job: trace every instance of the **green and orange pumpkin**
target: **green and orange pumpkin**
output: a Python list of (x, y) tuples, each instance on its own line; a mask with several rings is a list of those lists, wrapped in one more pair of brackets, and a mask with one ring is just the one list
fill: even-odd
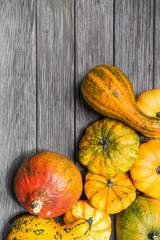
[(117, 174), (124, 173), (130, 170), (133, 164), (138, 158), (139, 136), (135, 132), (135, 131), (125, 124), (121, 122), (114, 119), (108, 118), (103, 119), (95, 122), (90, 126), (86, 129), (85, 134), (82, 138), (79, 145), (80, 150), (79, 151), (79, 158), (80, 162), (88, 168), (92, 172), (96, 174), (100, 174), (106, 177), (112, 177)]
[(116, 224), (116, 228), (118, 239), (119, 240), (159, 240), (160, 238), (160, 201), (156, 199), (154, 199), (147, 197), (138, 196), (136, 199), (129, 207), (118, 214)]

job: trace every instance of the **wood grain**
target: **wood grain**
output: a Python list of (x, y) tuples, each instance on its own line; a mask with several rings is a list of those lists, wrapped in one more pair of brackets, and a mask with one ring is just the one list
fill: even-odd
[(154, 28), (155, 32), (154, 30), (154, 88), (160, 88), (160, 2), (159, 0), (155, 0), (155, 4), (154, 21), (155, 24)]
[(38, 98), (37, 115), (37, 150), (50, 150), (61, 153), (73, 161), (74, 159), (74, 5), (72, 0), (65, 0), (67, 1), (59, 0), (55, 1), (51, 0), (38, 0), (37, 3), (37, 94)]
[[(127, 76), (131, 80), (136, 96), (140, 93), (146, 90), (149, 90), (153, 88), (153, 47), (153, 37), (154, 21), (153, 23), (154, 15), (154, 0), (144, 0), (140, 1), (136, 0), (135, 1), (129, 0), (116, 0), (115, 3), (115, 66), (119, 67)], [(141, 142), (147, 141), (148, 139), (140, 134), (140, 138)]]
[[(135, 1), (129, 0), (115, 0), (115, 26), (114, 30), (115, 40), (115, 54), (114, 58), (115, 66), (121, 69), (131, 81), (136, 95), (137, 95), (143, 91), (148, 90), (153, 88), (153, 31), (154, 1), (150, 0), (144, 0), (140, 1), (136, 0)], [(145, 137), (140, 134), (140, 141), (143, 142), (147, 141), (149, 138)]]
[(15, 198), (13, 190), (13, 183), (15, 174), (19, 166), (25, 158), (36, 150), (36, 70), (36, 66), (35, 62), (36, 58), (35, 23), (35, 2), (32, 0), (15, 0), (11, 1), (0, 1), (0, 81), (0, 150), (0, 161), (1, 165), (0, 172), (0, 207), (1, 211), (0, 218), (0, 234), (5, 233), (8, 229), (8, 224), (12, 222), (15, 216), (25, 211), (23, 210)]
[[(81, 94), (80, 87), (82, 80), (89, 70), (98, 65), (105, 64), (113, 64), (113, 1), (107, 0), (76, 0), (75, 3), (75, 82), (75, 90), (76, 108), (75, 123), (76, 131), (75, 135), (76, 139), (76, 144), (75, 148), (77, 149), (76, 155), (77, 161), (77, 165), (81, 171), (84, 178), (86, 172), (86, 168), (82, 166), (79, 162), (78, 157), (78, 146), (80, 139), (84, 133), (85, 129), (93, 122), (98, 119), (103, 118), (99, 114), (93, 111), (85, 102)], [(112, 217), (112, 227), (114, 230), (114, 217)], [(114, 239), (114, 231), (113, 229), (111, 239)]]
[[(78, 144), (86, 128), (94, 121), (103, 118), (85, 103), (80, 88), (82, 80), (89, 70), (98, 65), (105, 64), (113, 64), (121, 69), (130, 79), (133, 85), (136, 95), (145, 90), (160, 88), (160, 0), (48, 0), (0, 0), (0, 114), (0, 149), (1, 153), (0, 160), (1, 165), (0, 174), (0, 207), (1, 211), (0, 226), (1, 233), (8, 231), (8, 225), (14, 220), (16, 216), (24, 212), (15, 198), (13, 191), (13, 181), (17, 168), (25, 158), (36, 151), (49, 150), (61, 153), (76, 162), (84, 177), (86, 170), (78, 161)], [(115, 219), (112, 215), (112, 233), (111, 240), (116, 239), (115, 226)], [(148, 138), (141, 136), (141, 141), (147, 141)]]

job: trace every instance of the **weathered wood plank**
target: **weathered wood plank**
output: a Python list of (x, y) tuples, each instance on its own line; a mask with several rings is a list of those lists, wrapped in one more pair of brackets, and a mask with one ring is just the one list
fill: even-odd
[(154, 31), (155, 29), (154, 34), (154, 88), (160, 88), (160, 2), (159, 0), (155, 0), (155, 22)]
[[(132, 82), (135, 93), (137, 95), (143, 91), (148, 90), (153, 88), (153, 30), (154, 8), (154, 0), (144, 0), (140, 1), (136, 0), (135, 1), (129, 0), (116, 0), (115, 3), (115, 66), (119, 67), (129, 78)], [(146, 137), (140, 136), (141, 141), (145, 141), (148, 139)]]
[[(89, 70), (98, 65), (105, 64), (113, 64), (113, 1), (109, 0), (76, 0), (75, 3), (75, 70), (76, 92), (76, 114), (75, 118), (76, 130), (76, 146), (77, 150), (76, 154), (77, 158), (77, 166), (80, 168), (83, 175), (84, 176), (86, 172), (86, 168), (81, 166), (78, 160), (78, 145), (81, 138), (84, 133), (84, 131), (90, 124), (96, 120), (101, 118), (101, 116), (93, 111), (85, 102), (81, 94), (80, 87), (82, 80)], [(113, 230), (111, 239), (114, 239), (114, 217), (112, 217), (113, 226)]]
[[(143, 91), (148, 90), (153, 88), (153, 32), (154, 0), (144, 0), (140, 1), (136, 0), (135, 1), (129, 0), (115, 0), (115, 62), (115, 66), (119, 68), (128, 76), (131, 81), (133, 85), (134, 89), (136, 95)], [(141, 141), (148, 141), (148, 137), (140, 136)]]
[(61, 0), (45, 0), (47, 1), (39, 0), (37, 2), (37, 72), (38, 86), (37, 92), (38, 96), (37, 133), (37, 144), (38, 150), (51, 150), (65, 155), (72, 160), (74, 160), (74, 2), (70, 0), (65, 1)]
[[(63, 154), (71, 160), (74, 161), (74, 2), (71, 0), (62, 1), (64, 0), (38, 0), (37, 3), (37, 81), (37, 95), (38, 99), (37, 106), (37, 150), (49, 150)], [(57, 220), (62, 221), (59, 217)]]
[(22, 0), (4, 1), (0, 0), (0, 5), (0, 74), (0, 153), (0, 161), (1, 165), (0, 172), (0, 207), (1, 211), (0, 218), (0, 234), (5, 233), (8, 229), (8, 225), (18, 213), (25, 211), (20, 206), (14, 195), (13, 186), (14, 177), (18, 167), (26, 157), (36, 151), (36, 70), (36, 66), (35, 62), (36, 58), (35, 35), (35, 0)]

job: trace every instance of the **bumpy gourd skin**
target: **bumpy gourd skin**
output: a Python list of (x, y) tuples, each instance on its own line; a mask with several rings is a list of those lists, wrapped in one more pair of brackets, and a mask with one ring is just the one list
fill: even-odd
[(135, 131), (125, 124), (121, 122), (114, 119), (109, 118), (105, 118), (101, 120), (94, 123), (89, 127), (86, 130), (85, 134), (82, 138), (79, 145), (80, 150), (79, 151), (79, 159), (82, 164), (86, 166), (91, 172), (96, 174), (100, 174), (106, 177), (112, 177), (117, 174), (124, 173), (130, 170), (134, 162), (137, 160), (139, 151), (138, 146), (139, 148), (139, 136), (135, 132)]
[(86, 219), (93, 218), (92, 226), (88, 236), (85, 236), (84, 234), (84, 239), (87, 240), (108, 240), (110, 239), (111, 231), (111, 219), (109, 215), (104, 212), (98, 210), (91, 206), (88, 200), (80, 200), (69, 210), (66, 213), (63, 218), (65, 224), (70, 224), (74, 222), (79, 219)]
[(134, 202), (126, 209), (119, 213), (117, 218), (116, 227), (117, 232), (118, 240), (160, 240), (160, 201), (148, 197), (144, 197), (138, 196)]
[(67, 240), (71, 240), (75, 239), (82, 240), (86, 238), (89, 234), (92, 223), (92, 219), (91, 219), (87, 221), (83, 219), (78, 220), (72, 224), (70, 224), (62, 226), (58, 223), (56, 223), (53, 219), (49, 219), (39, 218), (36, 216), (30, 215), (26, 215), (16, 220), (11, 227), (6, 240), (49, 240), (56, 239)]
[(117, 68), (113, 66), (107, 65), (101, 65), (103, 66), (98, 66), (91, 70), (86, 76), (83, 80), (81, 88), (83, 96), (86, 101), (91, 107), (102, 115), (120, 120), (126, 123), (143, 134), (145, 136), (151, 137), (158, 138), (160, 137), (160, 119), (154, 117), (150, 117), (137, 108), (134, 92), (130, 80)]

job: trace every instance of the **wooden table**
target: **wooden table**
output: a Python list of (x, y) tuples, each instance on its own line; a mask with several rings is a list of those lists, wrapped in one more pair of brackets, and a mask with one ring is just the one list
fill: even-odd
[[(160, 0), (0, 0), (0, 160), (1, 164), (0, 171), (0, 220), (1, 232), (7, 233), (8, 226), (17, 216), (21, 215), (24, 211), (15, 198), (13, 188), (14, 177), (17, 169), (25, 158), (38, 151), (45, 150), (50, 150), (61, 153), (74, 161), (84, 174), (85, 170), (78, 161), (77, 153), (79, 141), (83, 134), (86, 127), (96, 120), (103, 117), (96, 113), (85, 103), (81, 94), (80, 87), (83, 78), (90, 69), (97, 65), (104, 64), (110, 64), (118, 67), (131, 79), (136, 95), (142, 91), (154, 88), (160, 88)], [(113, 229), (111, 239), (115, 240), (116, 236), (114, 228), (116, 218), (112, 215), (112, 223)], [(147, 138), (140, 138), (146, 141)]]

